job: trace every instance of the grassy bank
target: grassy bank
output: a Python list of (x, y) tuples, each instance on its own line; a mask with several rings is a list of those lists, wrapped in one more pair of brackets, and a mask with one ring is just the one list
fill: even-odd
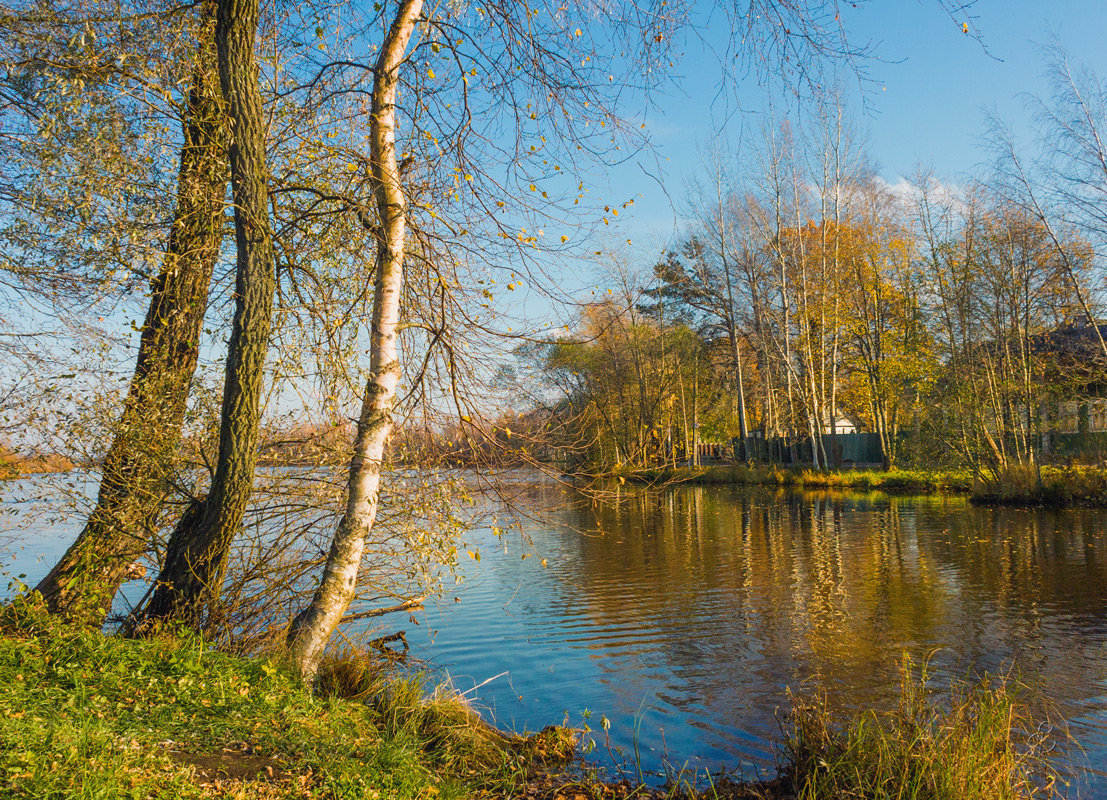
[(680, 483), (722, 485), (753, 485), (786, 488), (830, 489), (911, 493), (930, 493), (935, 492), (964, 493), (972, 491), (973, 479), (971, 473), (958, 471), (892, 470), (887, 472), (875, 470), (819, 471), (807, 469), (760, 468), (732, 465), (716, 465), (701, 467), (671, 467), (620, 472), (613, 476), (639, 483)]
[(1097, 508), (1107, 508), (1107, 468), (1080, 466), (1064, 467), (1042, 466), (1039, 470), (1031, 466), (1016, 466), (1002, 471), (993, 477), (982, 478), (974, 487), (971, 498), (975, 503), (1022, 506), (1045, 506), (1056, 507), (1077, 506)]
[(511, 794), (530, 764), (564, 743), (555, 734), (528, 740), (504, 735), (481, 722), (463, 701), (444, 691), (428, 694), (419, 680), (388, 678), (347, 659), (329, 663), (322, 693), (310, 693), (274, 661), (234, 657), (211, 651), (196, 637), (131, 641), (60, 627), (21, 606), (4, 609), (0, 634), (0, 796), (22, 798), (327, 798), (464, 798), (492, 792)]
[(797, 699), (780, 749), (782, 762), (775, 780), (743, 784), (722, 778), (659, 788), (606, 780), (589, 770), (556, 768), (572, 750), (573, 737), (560, 728), (527, 738), (504, 734), (487, 725), (454, 693), (428, 690), (418, 679), (390, 677), (362, 657), (340, 656), (327, 662), (318, 691), (308, 691), (276, 662), (214, 653), (193, 636), (130, 641), (62, 627), (19, 604), (0, 611), (0, 796), (19, 798), (295, 798), (306, 800), (353, 798), (538, 798), (542, 800), (601, 800), (660, 797), (706, 800), (836, 800), (844, 798), (939, 800), (1022, 800), (1053, 796), (1050, 766), (1037, 757), (1044, 742), (1034, 737), (1035, 727), (1004, 688), (979, 687), (948, 700), (929, 695), (924, 678), (908, 677), (899, 711), (889, 715), (844, 716), (830, 712), (824, 702)]
[(973, 502), (983, 504), (1062, 507), (1073, 506), (1107, 508), (1107, 468), (1086, 466), (1043, 466), (1039, 469), (1028, 466), (1011, 467), (994, 475), (973, 476), (969, 471), (906, 470), (877, 471), (873, 470), (818, 471), (805, 469), (756, 468), (731, 465), (716, 465), (697, 468), (673, 467), (621, 471), (604, 477), (645, 484), (743, 485), (824, 490), (867, 491), (907, 494), (947, 493), (968, 495)]

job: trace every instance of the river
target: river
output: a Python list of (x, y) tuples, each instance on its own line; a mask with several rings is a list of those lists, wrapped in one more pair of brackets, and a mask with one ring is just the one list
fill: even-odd
[[(523, 522), (524, 534), (495, 535), (491, 527), (472, 531), (482, 559), (467, 564), (465, 581), (409, 620), (401, 615), (384, 621), (386, 632), (403, 628), (414, 655), (432, 665), (503, 727), (536, 730), (550, 723), (588, 724), (597, 746), (589, 758), (602, 764), (625, 758), (649, 770), (740, 767), (750, 776), (769, 770), (787, 703), (787, 688), (822, 687), (836, 707), (885, 709), (893, 706), (902, 656), (928, 662), (934, 687), (983, 675), (1013, 674), (1043, 700), (1083, 749), (1071, 797), (1107, 797), (1107, 512), (1083, 510), (1060, 511), (975, 508), (959, 497), (893, 497), (877, 494), (779, 492), (715, 486), (620, 492), (620, 498), (595, 502), (537, 478), (530, 499), (555, 511)], [(67, 539), (54, 524), (48, 537), (27, 523), (17, 548), (9, 549), (4, 570), (25, 572), (32, 583)], [(26, 501), (21, 514), (26, 522), (35, 501)]]

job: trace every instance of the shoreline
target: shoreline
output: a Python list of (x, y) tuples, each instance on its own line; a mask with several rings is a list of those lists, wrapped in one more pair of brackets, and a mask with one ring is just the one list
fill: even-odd
[[(983, 506), (1039, 508), (1082, 508), (1107, 509), (1107, 467), (1085, 466), (1022, 465), (1010, 467), (993, 478), (975, 477), (967, 470), (891, 470), (855, 469), (819, 471), (808, 468), (754, 467), (730, 464), (717, 464), (698, 467), (682, 466), (614, 470), (602, 473), (566, 472), (567, 477), (592, 483), (610, 481), (656, 487), (680, 485), (701, 485), (760, 486), (769, 488), (861, 492), (880, 492), (892, 495), (949, 495), (966, 496), (971, 504)], [(82, 467), (66, 459), (49, 456), (0, 461), (0, 482), (37, 475), (69, 473)]]
[(965, 470), (852, 470), (820, 471), (809, 469), (747, 467), (723, 464), (698, 467), (665, 467), (630, 470), (618, 470), (600, 474), (578, 474), (573, 477), (593, 481), (616, 481), (648, 486), (701, 485), (761, 486), (770, 488), (868, 492), (876, 491), (894, 495), (964, 495), (974, 505), (1055, 508), (1107, 508), (1107, 468), (1086, 466), (1072, 467), (1041, 466), (1040, 475), (1034, 467), (1010, 467), (993, 478), (975, 477)]
[(807, 469), (746, 467), (741, 465), (710, 465), (701, 467), (668, 467), (611, 473), (593, 477), (600, 478), (624, 479), (628, 482), (650, 484), (730, 485), (761, 486), (780, 488), (796, 488), (883, 491), (890, 493), (968, 493), (973, 489), (972, 477), (968, 472), (850, 470), (828, 471), (824, 472)]
[(0, 481), (7, 480), (12, 480), (27, 476), (45, 474), (63, 474), (79, 469), (80, 465), (62, 456), (51, 455), (41, 456), (19, 456), (0, 450)]
[(1037, 780), (1057, 777), (1045, 746), (1025, 752), (1008, 746), (1036, 729), (1011, 688), (1000, 682), (920, 702), (926, 686), (926, 668), (904, 659), (902, 692), (916, 704), (906, 713), (831, 712), (820, 693), (790, 694), (789, 725), (781, 730), (776, 778), (743, 780), (732, 773), (677, 775), (661, 786), (610, 775), (580, 760), (581, 732), (552, 725), (534, 734), (504, 732), (485, 722), (462, 695), (409, 674), (398, 674), (360, 650), (331, 653), (313, 690), (298, 682), (277, 656), (245, 657), (217, 651), (189, 632), (132, 640), (67, 626), (19, 598), (0, 606), (0, 697), (8, 712), (0, 727), (0, 791), (25, 798), (129, 797), (333, 800), (359, 797), (402, 800), (509, 800), (624, 800), (648, 798), (679, 800), (780, 800), (870, 795), (871, 790), (901, 783), (905, 796), (931, 797), (924, 788), (938, 784), (964, 787), (959, 800), (1031, 800)]

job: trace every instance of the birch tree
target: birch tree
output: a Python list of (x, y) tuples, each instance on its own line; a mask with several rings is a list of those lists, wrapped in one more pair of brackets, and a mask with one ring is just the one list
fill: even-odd
[[(402, 366), (397, 346), (405, 281), (405, 259), (416, 253), (437, 278), (438, 305), (444, 307), (470, 277), (450, 273), (476, 252), (485, 258), (496, 241), (504, 241), (519, 272), (536, 263), (534, 253), (550, 250), (531, 230), (558, 221), (541, 182), (564, 183), (564, 168), (572, 162), (571, 148), (600, 154), (621, 124), (607, 101), (609, 93), (591, 80), (604, 60), (581, 29), (566, 30), (568, 15), (583, 9), (491, 3), (475, 11), (480, 28), (470, 27), (471, 8), (422, 14), (422, 2), (407, 0), (397, 4), (372, 72), (369, 149), (370, 186), (375, 210), (372, 232), (377, 246), (368, 376), (349, 473), (345, 515), (339, 525), (313, 602), (293, 620), (288, 637), (290, 652), (305, 678), (313, 675), (325, 646), (353, 599), (362, 551), (378, 510), (385, 450), (394, 423), (392, 409)], [(421, 23), (423, 45), (435, 56), (442, 50), (451, 60), (469, 59), (475, 66), (461, 70), (457, 100), (463, 110), (457, 122), (444, 127), (452, 139), (436, 137), (420, 110), (433, 108), (434, 92), (424, 87), (407, 110), (407, 118), (426, 133), (404, 141), (410, 155), (421, 139), (452, 155), (454, 182), (432, 201), (419, 204), (426, 214), (413, 239), (408, 233), (413, 181), (404, 181), (404, 166), (396, 153), (401, 69), (409, 66)], [(477, 96), (470, 82), (483, 69), (482, 90), (499, 101), (487, 108), (482, 126), (496, 127), (506, 117), (508, 136), (483, 140), (489, 151), (506, 156), (506, 170), (511, 178), (526, 176), (517, 195), (502, 178), (493, 178), (494, 164), (471, 161), (466, 151), (482, 142), (472, 135), (471, 106)], [(458, 331), (428, 319), (433, 343), (445, 351), (446, 377), (461, 415), (463, 399), (458, 396)], [(432, 221), (457, 213), (474, 221), (451, 227), (449, 241), (434, 237)], [(490, 195), (512, 200), (511, 215), (535, 220), (516, 229), (496, 216), (508, 200), (492, 201)], [(643, 16), (655, 28), (658, 44), (665, 40), (670, 22), (665, 14)], [(553, 44), (534, 26), (538, 23), (552, 35), (566, 37), (568, 45)], [(560, 144), (565, 161), (559, 164), (544, 152)], [(628, 29), (616, 18), (608, 35), (623, 36)], [(477, 316), (468, 318), (473, 328), (488, 327)], [(466, 235), (489, 238), (467, 246)], [(495, 48), (487, 38), (503, 37)], [(528, 135), (535, 143), (524, 150)], [(473, 189), (483, 184), (488, 195)], [(435, 79), (433, 67), (425, 73)]]
[(401, 369), (396, 342), (405, 256), (407, 203), (401, 180), (396, 148), (396, 97), (399, 84), (398, 75), (423, 6), (422, 0), (405, 0), (399, 5), (374, 67), (370, 129), (373, 196), (380, 224), (372, 317), (369, 367), (371, 376), (365, 390), (349, 472), (345, 514), (335, 535), (320, 584), (309, 606), (294, 619), (288, 636), (290, 655), (306, 679), (313, 676), (326, 645), (353, 598), (367, 536), (377, 514), (385, 447), (393, 427), (392, 408)]

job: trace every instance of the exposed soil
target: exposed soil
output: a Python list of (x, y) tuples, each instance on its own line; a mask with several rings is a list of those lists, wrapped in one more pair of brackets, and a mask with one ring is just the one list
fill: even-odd
[(573, 775), (562, 773), (547, 773), (534, 776), (524, 785), (496, 800), (707, 800), (795, 800), (789, 782), (781, 779), (743, 782), (725, 778), (718, 779), (699, 791), (676, 787), (653, 787), (627, 780), (609, 781), (585, 775)]
[(180, 764), (192, 766), (198, 779), (202, 782), (228, 779), (275, 782), (286, 780), (292, 777), (292, 773), (285, 770), (281, 762), (275, 758), (256, 754), (247, 744), (238, 749), (224, 748), (218, 753), (197, 753), (168, 749), (167, 753), (172, 760)]

